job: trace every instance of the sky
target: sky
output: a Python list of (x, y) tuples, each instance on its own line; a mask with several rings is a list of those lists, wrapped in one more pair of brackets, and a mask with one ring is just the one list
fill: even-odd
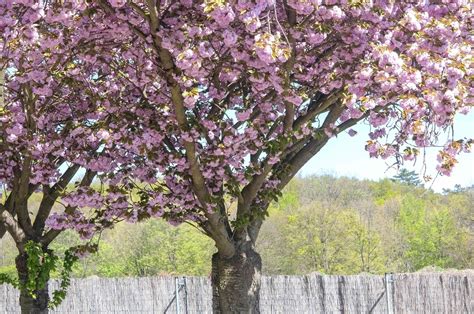
[[(328, 175), (354, 177), (360, 179), (378, 180), (384, 178), (390, 178), (397, 174), (397, 169), (390, 165), (394, 163), (394, 159), (385, 160), (381, 159), (370, 158), (368, 154), (364, 149), (367, 138), (368, 139), (369, 127), (365, 125), (360, 125), (354, 128), (358, 133), (355, 137), (351, 137), (346, 133), (338, 135), (338, 137), (330, 140), (323, 149), (304, 166), (298, 174), (302, 176), (315, 175)], [(425, 182), (425, 187), (431, 188), (437, 192), (442, 192), (444, 188), (452, 189), (456, 183), (462, 186), (469, 186), (474, 185), (474, 152), (460, 155), (458, 159), (458, 163), (450, 176), (436, 176), (437, 172), (435, 168), (437, 164), (436, 157), (438, 149), (434, 148), (427, 149), (426, 162), (426, 174), (432, 177), (436, 177), (434, 181)], [(456, 138), (474, 138), (474, 110), (467, 115), (458, 115), (455, 121), (454, 133)], [(419, 157), (416, 163), (408, 162), (403, 166), (420, 174), (423, 170), (423, 165), (422, 158)]]

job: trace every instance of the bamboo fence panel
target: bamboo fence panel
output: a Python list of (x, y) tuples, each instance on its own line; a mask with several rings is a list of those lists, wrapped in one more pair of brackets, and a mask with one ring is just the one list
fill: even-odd
[[(263, 276), (260, 297), (261, 313), (388, 313), (387, 301), (393, 302), (394, 312), (398, 314), (411, 313), (444, 313), (463, 314), (474, 313), (474, 271), (457, 271), (456, 272), (393, 274), (392, 294), (387, 299), (384, 276), (370, 275), (335, 276), (324, 276), (317, 274), (302, 276)], [(175, 294), (176, 282), (175, 277), (114, 278), (104, 278), (92, 277), (84, 279), (73, 279), (65, 301), (53, 312), (58, 313), (177, 313)], [(180, 313), (212, 313), (211, 297), (212, 293), (209, 279), (204, 277), (181, 277), (179, 296)], [(19, 313), (18, 303), (18, 291), (7, 285), (1, 285), (0, 290), (0, 313)], [(50, 284), (50, 290), (57, 288), (57, 281)]]

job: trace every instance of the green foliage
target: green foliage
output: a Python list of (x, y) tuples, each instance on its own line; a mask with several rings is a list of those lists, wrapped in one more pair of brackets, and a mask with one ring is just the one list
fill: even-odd
[[(52, 272), (56, 270), (61, 259), (51, 250), (44, 250), (41, 244), (29, 240), (25, 245), (24, 250), (27, 257), (26, 263), (27, 269), (27, 274), (26, 281), (20, 280), (16, 277), (5, 273), (0, 273), (0, 284), (7, 283), (29, 294), (32, 298), (36, 298), (36, 292), (44, 288), (49, 280)], [(75, 249), (71, 249), (65, 252), (65, 256), (62, 263), (63, 269), (60, 277), (61, 281), (59, 289), (53, 292), (53, 296), (48, 305), (50, 308), (54, 308), (64, 300), (67, 289), (70, 283), (70, 275), (72, 271), (73, 264), (78, 260), (73, 251)]]
[[(443, 268), (474, 268), (474, 190), (459, 187), (442, 195), (423, 188), (392, 181), (388, 179), (377, 182), (323, 176), (321, 177), (296, 178), (289, 184), (277, 202), (272, 203), (269, 209), (270, 215), (263, 224), (257, 247), (263, 258), (263, 271), (268, 274), (301, 274), (315, 272), (334, 274), (376, 273), (417, 271), (428, 267)], [(49, 276), (61, 279), (66, 286), (69, 282), (69, 276), (84, 277), (94, 275), (105, 277), (165, 275), (163, 274), (209, 275), (211, 256), (215, 250), (213, 242), (187, 223), (176, 228), (159, 219), (150, 219), (137, 224), (119, 223), (114, 229), (105, 231), (100, 239), (98, 252), (74, 263), (56, 262), (57, 267), (50, 270)], [(4, 274), (0, 280), (17, 283), (14, 261), (16, 249), (10, 238), (0, 239), (0, 273)], [(79, 236), (73, 232), (67, 231), (62, 233), (51, 247), (51, 252), (68, 252), (69, 247), (81, 244)], [(53, 302), (57, 299), (64, 296), (59, 292), (53, 295)], [(46, 272), (39, 276), (46, 279)]]
[(419, 175), (414, 171), (410, 171), (404, 168), (402, 168), (397, 175), (396, 175), (391, 179), (394, 181), (411, 186), (420, 186), (422, 183), (420, 179), (419, 180)]
[[(12, 265), (8, 265), (0, 267), (0, 278), (5, 278), (9, 277), (14, 278), (17, 274), (17, 273), (15, 265), (11, 264)], [(0, 279), (0, 282), (2, 282), (2, 279)]]
[(469, 187), (463, 187), (459, 184), (455, 184), (453, 189), (443, 189), (443, 193), (445, 194), (449, 194), (451, 193), (455, 194), (464, 193), (468, 193), (474, 191), (474, 185), (473, 185)]
[(37, 243), (32, 241), (28, 241), (25, 246), (25, 252), (27, 255), (27, 264), (28, 274), (26, 283), (20, 283), (26, 285), (21, 288), (25, 290), (34, 298), (36, 298), (35, 292), (44, 288), (49, 279), (51, 271), (56, 269), (56, 265), (59, 259), (52, 251), (44, 251), (41, 245)]
[[(120, 223), (115, 228), (104, 233), (99, 243), (99, 248), (97, 254), (93, 254), (79, 261), (73, 271), (74, 276), (85, 277), (93, 275), (104, 277), (137, 276), (150, 276), (168, 274), (208, 275), (210, 271), (210, 260), (214, 250), (212, 241), (190, 225), (182, 225), (178, 227), (174, 227), (161, 220), (152, 219), (136, 224)], [(59, 237), (55, 247), (63, 247), (74, 243), (80, 239), (72, 232), (65, 232), (63, 236)]]
[(264, 272), (271, 274), (302, 274), (316, 271), (328, 274), (375, 273), (416, 271), (429, 266), (447, 268), (469, 268), (473, 266), (473, 246), (468, 244), (474, 242), (472, 219), (474, 215), (473, 196), (465, 191), (444, 196), (422, 188), (387, 180), (376, 182), (359, 181), (354, 179), (324, 176), (294, 180), (283, 194), (283, 198), (296, 192), (295, 206), (291, 205), (274, 204), (272, 214), (263, 226), (257, 246), (263, 257)]
[[(283, 246), (289, 249), (285, 252), (281, 252), (281, 247), (276, 246), (268, 248), (262, 252), (265, 256), (269, 250), (280, 250), (280, 254), (272, 254), (280, 257), (270, 262), (266, 259), (265, 267), (270, 269), (280, 263), (285, 266), (285, 273), (292, 274), (308, 273), (314, 271), (327, 274), (350, 274), (364, 272), (383, 272), (384, 268), (383, 261), (381, 257), (380, 239), (376, 233), (365, 225), (360, 215), (353, 209), (343, 209), (335, 207), (329, 208), (315, 202), (286, 214), (286, 221), (280, 220), (282, 223), (279, 227), (282, 232), (282, 241), (287, 244)], [(281, 261), (284, 257), (288, 261)]]
[(428, 205), (426, 201), (412, 196), (407, 196), (404, 200), (401, 207), (397, 221), (405, 243), (404, 259), (408, 270), (416, 270), (428, 266), (438, 266), (444, 268), (456, 266), (450, 252), (456, 250), (458, 245), (466, 242), (467, 232), (457, 227), (453, 216), (447, 208), (437, 208), (428, 210)]
[(298, 214), (288, 216), (288, 223), (286, 228), (287, 240), (290, 245), (294, 250), (292, 258), (298, 261), (294, 264), (306, 272), (315, 271), (327, 274), (336, 273), (349, 273), (354, 271), (352, 265), (356, 263), (355, 253), (348, 244), (347, 240), (352, 237), (352, 229), (356, 227), (356, 218), (353, 212), (342, 210), (335, 211), (330, 209), (313, 206), (304, 209)]
[(286, 189), (284, 194), (279, 198), (278, 202), (275, 203), (273, 207), (281, 211), (281, 210), (288, 209), (295, 209), (299, 207), (300, 203), (297, 188), (298, 190), (298, 185), (297, 183), (295, 184), (290, 184), (287, 189)]
[(9, 284), (16, 288), (19, 288), (19, 283), (17, 277), (16, 279), (14, 275), (12, 275), (5, 273), (0, 273), (0, 284)]
[(58, 290), (53, 291), (53, 296), (50, 302), (49, 307), (53, 308), (59, 305), (64, 299), (66, 295), (67, 290), (70, 284), (71, 275), (72, 273), (73, 267), (78, 260), (78, 258), (75, 253), (71, 250), (67, 250), (64, 257), (62, 266), (62, 270), (60, 274), (61, 281), (60, 282), (60, 286)]

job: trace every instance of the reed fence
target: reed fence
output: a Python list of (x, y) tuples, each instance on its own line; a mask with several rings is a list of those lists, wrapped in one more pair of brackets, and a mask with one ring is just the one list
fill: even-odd
[[(431, 313), (474, 313), (474, 270), (453, 272), (401, 274), (389, 274), (385, 276), (369, 275), (337, 276), (324, 276), (317, 274), (302, 276), (263, 276), (260, 296), (262, 313)], [(63, 313), (211, 313), (211, 288), (209, 279), (202, 277), (150, 277), (146, 278), (90, 278), (73, 280), (66, 299), (54, 312)], [(19, 313), (18, 302), (18, 291), (6, 284), (0, 287), (0, 309), (7, 313)], [(54, 281), (50, 288), (54, 289), (58, 285)]]

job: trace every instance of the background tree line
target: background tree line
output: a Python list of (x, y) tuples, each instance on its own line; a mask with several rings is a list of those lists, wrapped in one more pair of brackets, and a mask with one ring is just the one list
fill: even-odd
[[(314, 272), (329, 274), (344, 274), (398, 272), (413, 272), (429, 266), (440, 268), (472, 268), (474, 264), (474, 188), (462, 188), (458, 186), (441, 194), (423, 188), (413, 172), (401, 171), (399, 176), (378, 182), (348, 178), (337, 178), (328, 175), (294, 179), (285, 190), (279, 202), (271, 205), (270, 216), (264, 223), (257, 246), (264, 261), (263, 272), (267, 274), (304, 274)], [(81, 260), (74, 272), (75, 277), (84, 277), (94, 275), (107, 277), (163, 275), (167, 274), (210, 275), (210, 257), (214, 252), (211, 240), (186, 223), (176, 228), (161, 220), (151, 219), (139, 224), (121, 223), (101, 235), (98, 252)], [(15, 274), (14, 260), (16, 253), (13, 241), (7, 237), (0, 240), (0, 273)], [(80, 240), (74, 232), (66, 231), (52, 249), (62, 251)], [(31, 201), (40, 199), (39, 195)]]

